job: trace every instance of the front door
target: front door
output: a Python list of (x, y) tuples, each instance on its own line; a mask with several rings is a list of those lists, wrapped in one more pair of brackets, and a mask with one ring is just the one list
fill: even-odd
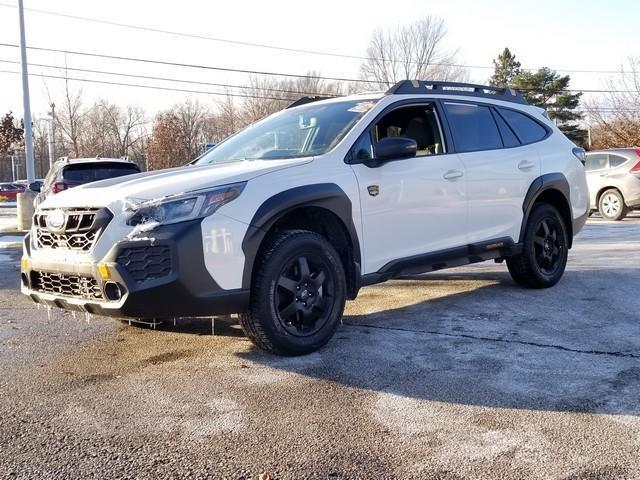
[(395, 108), (374, 123), (360, 138), (354, 147), (352, 154), (360, 160), (375, 158), (375, 144), (384, 137), (399, 136), (415, 139), (418, 148), (417, 155), (411, 158), (391, 161), (375, 167), (362, 163), (352, 165), (358, 180), (361, 204), (364, 252), (363, 274), (376, 272), (391, 261), (464, 245), (466, 226), (466, 183), (464, 166), (457, 155), (446, 152), (436, 108), (433, 103), (426, 102)]

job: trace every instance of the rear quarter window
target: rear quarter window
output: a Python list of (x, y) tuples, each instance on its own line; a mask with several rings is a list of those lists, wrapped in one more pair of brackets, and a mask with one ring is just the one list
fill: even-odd
[(498, 111), (517, 135), (522, 143), (526, 144), (536, 142), (544, 139), (547, 135), (547, 130), (536, 121), (526, 115), (516, 111), (502, 108), (497, 108)]
[(619, 155), (611, 154), (609, 154), (609, 162), (610, 168), (616, 168), (622, 165), (627, 162), (627, 158), (623, 157)]
[(470, 104), (454, 103), (445, 103), (444, 105), (448, 120), (451, 128), (456, 149), (459, 152), (468, 152), (495, 149), (501, 149), (503, 146), (502, 140), (492, 114), (489, 107)]

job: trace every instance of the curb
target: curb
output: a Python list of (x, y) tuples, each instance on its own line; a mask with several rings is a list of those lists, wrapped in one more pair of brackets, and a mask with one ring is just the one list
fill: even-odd
[(12, 231), (10, 232), (0, 232), (0, 250), (5, 249), (21, 248), (23, 239), (26, 232)]

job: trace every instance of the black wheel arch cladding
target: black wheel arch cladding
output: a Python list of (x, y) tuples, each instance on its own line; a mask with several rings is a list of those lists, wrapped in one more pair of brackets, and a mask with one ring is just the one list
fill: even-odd
[(566, 221), (566, 225), (568, 238), (568, 247), (571, 248), (573, 239), (573, 220), (571, 208), (570, 191), (569, 183), (563, 173), (549, 173), (537, 177), (531, 184), (525, 196), (523, 204), (523, 218), (520, 231), (519, 242), (523, 241), (527, 223), (534, 205), (545, 193), (553, 193), (557, 195), (556, 191), (561, 195), (564, 205), (554, 205)]
[(261, 246), (269, 230), (280, 220), (295, 210), (308, 207), (315, 207), (326, 210), (338, 217), (345, 228), (349, 238), (351, 249), (352, 265), (344, 265), (345, 272), (355, 280), (351, 294), (357, 293), (360, 283), (360, 275), (361, 255), (359, 241), (353, 220), (351, 199), (336, 183), (322, 183), (295, 187), (281, 192), (265, 200), (257, 210), (252, 219), (248, 230), (242, 242), (242, 247), (245, 257), (245, 262), (241, 287), (249, 289), (251, 285), (254, 265)]

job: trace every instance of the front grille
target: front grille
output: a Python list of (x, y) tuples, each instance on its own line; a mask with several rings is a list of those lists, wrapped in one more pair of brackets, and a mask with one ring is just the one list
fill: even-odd
[(171, 274), (171, 255), (169, 246), (156, 245), (156, 246), (133, 247), (123, 249), (119, 254), (116, 260), (118, 264), (124, 268), (137, 283), (141, 283), (148, 280), (162, 277)]
[(61, 249), (81, 251), (90, 251), (101, 233), (112, 218), (111, 214), (107, 209), (93, 208), (65, 208), (64, 211), (66, 215), (65, 225), (58, 231), (51, 231), (47, 225), (47, 217), (52, 211), (51, 209), (40, 211), (34, 217), (34, 223), (36, 227), (35, 244), (36, 248)]
[(102, 300), (104, 297), (101, 289), (96, 279), (91, 277), (76, 275), (44, 272), (32, 271), (31, 278), (32, 289), (44, 293), (85, 299), (90, 300)]
[(38, 228), (36, 238), (38, 248), (66, 249), (73, 250), (89, 251), (92, 247), (97, 237), (97, 231), (90, 231), (86, 233), (64, 234), (55, 234)]

